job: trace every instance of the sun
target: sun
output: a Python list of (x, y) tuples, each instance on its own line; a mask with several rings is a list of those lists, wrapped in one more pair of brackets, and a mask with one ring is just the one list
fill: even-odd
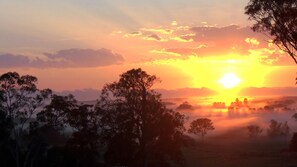
[(228, 89), (231, 88), (232, 88), (238, 85), (241, 81), (237, 76), (232, 73), (226, 73), (226, 75), (225, 73), (219, 81), (219, 83), (221, 83), (224, 87)]

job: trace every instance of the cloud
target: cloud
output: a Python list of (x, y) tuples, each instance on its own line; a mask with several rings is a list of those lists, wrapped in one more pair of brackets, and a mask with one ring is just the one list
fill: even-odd
[(258, 46), (260, 43), (257, 39), (253, 38), (246, 38), (245, 41), (246, 42), (252, 45), (254, 45)]
[(169, 90), (167, 89), (157, 89), (156, 91), (162, 94), (162, 98), (166, 98), (187, 97), (199, 97), (197, 96), (204, 97), (217, 95), (217, 92), (213, 90), (206, 88), (182, 88), (180, 89)]
[(124, 37), (135, 37), (143, 35), (142, 34), (142, 32), (136, 31), (137, 32), (128, 33), (130, 34), (125, 34)]
[(157, 59), (166, 59), (170, 58), (169, 55), (179, 55), (179, 58), (184, 59), (194, 56), (203, 57), (210, 57), (231, 55), (246, 56), (252, 56), (261, 63), (265, 65), (292, 65), (291, 60), (287, 58), (287, 54), (283, 52), (271, 42), (268, 37), (261, 33), (253, 32), (250, 27), (243, 27), (236, 25), (229, 25), (220, 27), (216, 25), (212, 26), (204, 23), (198, 26), (191, 26), (177, 24), (174, 20), (170, 25), (162, 27), (152, 28), (142, 28), (134, 32), (126, 34), (125, 37), (128, 37), (152, 42), (146, 44), (148, 47), (151, 53), (158, 54)]
[(181, 42), (193, 42), (193, 39), (192, 38), (188, 39), (187, 39), (180, 37), (172, 37), (169, 39)]
[(297, 88), (295, 87), (265, 87), (261, 88), (251, 87), (250, 88), (246, 88), (242, 89), (239, 93), (239, 95), (246, 96), (267, 96), (265, 97), (272, 96), (296, 96)]
[(166, 35), (171, 34), (175, 31), (171, 29), (157, 28), (142, 28), (141, 31), (150, 32), (164, 34)]
[(177, 26), (178, 25), (177, 21), (172, 21), (171, 24), (173, 26)]
[[(235, 25), (228, 25), (230, 26), (220, 27), (206, 26), (198, 27), (193, 27), (192, 26), (191, 31), (195, 32), (195, 37), (191, 37), (195, 40), (194, 41), (202, 43), (209, 45), (211, 45), (214, 47), (224, 47), (226, 50), (231, 49), (235, 47), (239, 49), (239, 47), (242, 51), (246, 51), (250, 48), (251, 42), (255, 42), (258, 41), (258, 45), (256, 46), (262, 47), (266, 47), (268, 46), (264, 43), (260, 45), (260, 43), (257, 39), (263, 39), (266, 37), (265, 36), (259, 33), (255, 33), (248, 27), (242, 27)], [(249, 39), (248, 41), (246, 40)]]
[(156, 34), (152, 34), (147, 36), (142, 37), (143, 40), (156, 41), (158, 41), (163, 42), (168, 40), (162, 38)]
[(72, 48), (74, 49), (61, 50), (54, 53), (44, 53), (41, 55), (43, 58), (30, 59), (29, 56), (24, 55), (4, 54), (0, 54), (0, 65), (2, 68), (19, 67), (47, 68), (67, 68), (90, 67), (107, 66), (109, 65), (122, 63), (125, 59), (119, 54), (115, 53), (112, 51), (104, 48), (96, 50), (90, 49), (82, 49)]
[(166, 55), (167, 56), (180, 57), (181, 55), (181, 54), (174, 52), (167, 51), (164, 47), (163, 49), (159, 50), (152, 50), (151, 53), (158, 54)]

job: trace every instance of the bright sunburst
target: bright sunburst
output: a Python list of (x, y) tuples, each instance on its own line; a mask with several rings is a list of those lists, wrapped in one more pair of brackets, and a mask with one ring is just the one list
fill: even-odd
[(241, 81), (237, 76), (232, 73), (226, 73), (226, 75), (225, 73), (219, 81), (219, 83), (220, 83), (226, 88), (232, 88), (238, 85)]

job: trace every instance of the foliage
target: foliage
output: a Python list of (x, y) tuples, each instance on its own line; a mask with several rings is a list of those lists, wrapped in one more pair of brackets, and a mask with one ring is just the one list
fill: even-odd
[(37, 114), (37, 120), (41, 122), (47, 126), (57, 130), (63, 130), (67, 124), (68, 113), (69, 114), (70, 114), (72, 110), (76, 108), (77, 106), (77, 102), (72, 95), (65, 96), (53, 95), (51, 98), (51, 102), (42, 109), (42, 111)]
[(184, 116), (179, 113), (169, 109), (167, 109), (160, 99), (161, 95), (151, 89), (152, 87), (158, 80), (156, 76), (147, 74), (146, 72), (140, 69), (133, 69), (126, 72), (121, 75), (119, 81), (107, 85), (103, 88), (101, 96), (97, 106), (97, 110), (101, 119), (101, 123), (103, 140), (107, 143), (108, 149), (105, 155), (106, 161), (115, 165), (117, 164), (129, 166), (161, 166), (165, 166), (169, 165), (168, 160), (179, 160), (181, 152), (180, 149), (183, 143), (184, 121)]
[(282, 123), (272, 119), (270, 122), (270, 123), (269, 127), (267, 131), (268, 135), (273, 137), (280, 136), (288, 136), (290, 132), (290, 128), (287, 123), (287, 122)]
[(249, 136), (252, 137), (256, 137), (260, 135), (262, 133), (263, 129), (257, 125), (251, 125), (247, 127), (247, 128), (249, 132)]
[[(37, 119), (42, 122), (43, 126), (60, 132), (64, 132), (67, 127), (71, 129), (71, 136), (66, 142), (64, 146), (58, 145), (51, 150), (49, 150), (51, 154), (49, 158), (53, 161), (63, 166), (71, 164), (75, 164), (75, 166), (84, 166), (90, 164), (87, 166), (96, 166), (99, 155), (99, 132), (97, 123), (99, 119), (96, 118), (96, 113), (93, 109), (93, 105), (82, 104), (78, 104), (77, 100), (71, 95), (65, 96), (53, 95), (50, 103), (37, 115)], [(53, 155), (54, 153), (67, 158), (73, 157), (76, 160), (72, 162), (68, 161), (59, 161), (57, 156)]]
[(177, 107), (177, 110), (192, 110), (193, 108), (194, 107), (190, 104), (188, 104), (190, 103), (186, 101), (184, 102)]
[(294, 133), (290, 143), (289, 150), (295, 152), (297, 152), (297, 133)]
[(202, 140), (207, 133), (207, 131), (213, 130), (215, 129), (213, 125), (213, 123), (210, 119), (206, 118), (199, 118), (191, 122), (190, 127), (188, 131), (188, 132), (196, 135), (200, 135), (202, 138)]
[(21, 76), (15, 72), (9, 72), (0, 76), (0, 99), (1, 121), (6, 126), (5, 131), (9, 134), (9, 138), (6, 142), (7, 148), (15, 161), (17, 167), (22, 166), (28, 166), (34, 164), (35, 158), (40, 151), (43, 144), (42, 140), (36, 131), (37, 123), (33, 118), (36, 113), (44, 106), (47, 100), (51, 94), (51, 90), (48, 89), (42, 90), (37, 89), (36, 85), (37, 79), (36, 77), (28, 75)]
[(297, 113), (296, 113), (292, 115), (292, 118), (294, 118), (296, 122), (297, 120)]
[(255, 31), (262, 32), (266, 33), (273, 38), (273, 42), (277, 45), (283, 50), (288, 53), (297, 65), (297, 5), (297, 1), (295, 0), (250, 0), (249, 4), (245, 8), (245, 14), (249, 15), (249, 19), (256, 21), (252, 28)]

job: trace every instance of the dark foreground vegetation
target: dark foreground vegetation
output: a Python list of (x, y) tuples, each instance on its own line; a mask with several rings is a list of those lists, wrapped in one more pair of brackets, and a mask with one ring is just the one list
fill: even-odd
[[(64, 96), (54, 95), (50, 89), (39, 90), (36, 85), (37, 81), (36, 77), (28, 75), (21, 76), (15, 72), (10, 72), (0, 75), (0, 154), (1, 166), (8, 167), (71, 167), (97, 167), (101, 166), (108, 167), (118, 166), (141, 167), (194, 166), (191, 164), (206, 166), (224, 161), (228, 165), (232, 165), (223, 158), (237, 158), (241, 160), (247, 158), (264, 156), (262, 160), (267, 158), (276, 161), (285, 154), (295, 156), (288, 151), (296, 151), (296, 134), (288, 150), (289, 143), (277, 142), (271, 144), (270, 140), (255, 140), (251, 143), (241, 142), (235, 138), (223, 139), (210, 139), (197, 144), (194, 139), (186, 135), (185, 123), (187, 119), (184, 115), (165, 106), (161, 99), (161, 95), (150, 88), (159, 80), (156, 76), (150, 75), (140, 69), (132, 69), (122, 74), (118, 81), (104, 86), (95, 105), (80, 103), (72, 95)], [(192, 121), (188, 133), (200, 136), (203, 139), (207, 132), (214, 129), (212, 121), (207, 118), (198, 118)], [(286, 122), (282, 123), (272, 120), (267, 133), (272, 137), (287, 138), (290, 130)], [(248, 137), (257, 138), (262, 131), (256, 124), (248, 127), (249, 133)], [(259, 149), (257, 145), (261, 145), (266, 149)], [(278, 143), (282, 143), (281, 148)]]
[(17, 73), (11, 72), (1, 75), (0, 80), (0, 126), (1, 166), (31, 167), (36, 166), (78, 166), (168, 166), (173, 163), (181, 163), (182, 154), (181, 149), (186, 142), (184, 134), (185, 129), (184, 126), (185, 117), (177, 112), (166, 108), (160, 99), (161, 95), (150, 89), (158, 79), (154, 76), (149, 75), (140, 69), (133, 69), (121, 75), (119, 81), (107, 85), (103, 88), (100, 96), (95, 105), (82, 104), (76, 101), (72, 95), (64, 96), (54, 95), (50, 89), (40, 90), (36, 87), (37, 78), (29, 75), (21, 76)]

